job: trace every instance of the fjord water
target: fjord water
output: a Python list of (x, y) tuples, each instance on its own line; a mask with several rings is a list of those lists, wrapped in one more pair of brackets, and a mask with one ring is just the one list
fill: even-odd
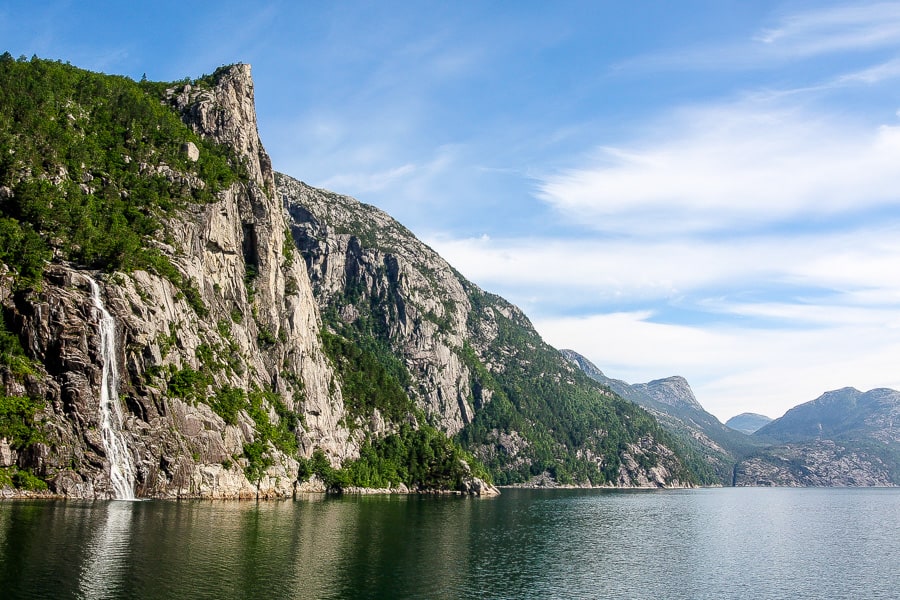
[(897, 598), (900, 590), (900, 489), (782, 489), (728, 488), (672, 491), (506, 490), (500, 498), (485, 500), (452, 497), (352, 496), (274, 502), (144, 501), (0, 501), (0, 598), (377, 598)]

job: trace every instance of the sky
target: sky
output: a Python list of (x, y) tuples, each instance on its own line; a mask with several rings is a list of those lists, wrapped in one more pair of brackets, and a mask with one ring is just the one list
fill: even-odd
[(841, 387), (900, 389), (900, 2), (709, 1), (653, 2), (576, 1), (339, 2), (45, 2), (0, 0), (0, 41), (12, 55), (58, 59), (89, 70), (167, 81), (208, 74), (223, 64), (252, 64), (260, 133), (277, 171), (380, 207), (404, 224), (472, 281), (522, 307), (546, 342), (584, 354), (611, 377), (635, 383), (679, 374), (688, 380), (701, 404), (722, 420), (745, 411), (778, 417), (791, 407)]

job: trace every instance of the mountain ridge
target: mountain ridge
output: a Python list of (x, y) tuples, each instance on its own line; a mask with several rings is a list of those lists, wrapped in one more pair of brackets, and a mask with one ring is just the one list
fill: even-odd
[(752, 436), (771, 441), (771, 446), (737, 464), (735, 468), (735, 485), (834, 486), (900, 486), (900, 433), (894, 429), (894, 420), (900, 417), (900, 392), (886, 388), (878, 388), (864, 392), (848, 387), (826, 392), (816, 399), (796, 406), (755, 432)]
[[(368, 335), (389, 346), (410, 371), (412, 393), (423, 403), (427, 414), (440, 419), (439, 426), (457, 436), (504, 484), (525, 483), (534, 477), (571, 483), (634, 485), (663, 485), (681, 469), (659, 442), (662, 432), (637, 411), (593, 385), (540, 339), (526, 315), (517, 307), (469, 282), (431, 249), (385, 213), (351, 198), (313, 188), (280, 173), (277, 180), (292, 219), (291, 232), (305, 260), (324, 314), (330, 314), (330, 326), (351, 336)], [(620, 437), (633, 426), (641, 431), (639, 445)], [(658, 453), (664, 460), (643, 458), (654, 474), (641, 474), (640, 457)], [(570, 408), (562, 414), (546, 400), (552, 397)]]

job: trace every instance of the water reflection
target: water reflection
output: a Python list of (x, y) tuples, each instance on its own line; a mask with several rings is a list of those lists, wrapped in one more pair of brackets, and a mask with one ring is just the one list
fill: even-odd
[(433, 499), (413, 496), (388, 498), (369, 497), (357, 498), (348, 504), (352, 509), (352, 518), (345, 520), (341, 537), (341, 556), (339, 567), (344, 576), (337, 597), (389, 597), (392, 593), (400, 597), (444, 598), (457, 596), (460, 590), (478, 583), (470, 580), (468, 568), (471, 564), (471, 528), (480, 501), (466, 498)]
[(104, 502), (96, 512), (106, 516), (98, 519), (99, 523), (84, 547), (85, 556), (78, 582), (80, 596), (89, 600), (104, 598), (119, 597), (126, 577), (128, 568), (131, 531), (134, 502), (126, 501)]
[(895, 566), (900, 557), (900, 490), (743, 490), (632, 492), (508, 490), (498, 499), (380, 496), (273, 502), (0, 502), (0, 596), (5, 600), (23, 598), (317, 598), (680, 598), (769, 597), (773, 598), (892, 597), (900, 585)]

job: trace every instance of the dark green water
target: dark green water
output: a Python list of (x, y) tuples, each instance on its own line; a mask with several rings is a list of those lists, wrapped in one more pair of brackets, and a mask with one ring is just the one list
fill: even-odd
[(900, 490), (794, 489), (711, 489), (707, 490), (635, 492), (506, 490), (499, 499), (380, 496), (275, 502), (146, 502), (0, 501), (0, 598), (511, 598), (900, 598)]

